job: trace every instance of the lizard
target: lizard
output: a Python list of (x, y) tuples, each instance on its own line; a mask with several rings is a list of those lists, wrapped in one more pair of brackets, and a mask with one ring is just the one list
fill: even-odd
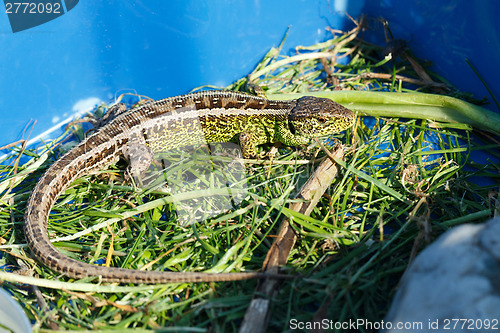
[(49, 239), (47, 228), (49, 214), (58, 197), (78, 178), (106, 168), (125, 156), (130, 161), (126, 172), (134, 177), (139, 176), (149, 167), (154, 153), (179, 147), (218, 142), (239, 142), (244, 159), (257, 156), (257, 145), (280, 142), (289, 146), (298, 146), (309, 143), (312, 138), (342, 131), (353, 125), (356, 116), (352, 111), (329, 99), (307, 96), (294, 100), (276, 101), (241, 93), (226, 91), (205, 91), (154, 101), (126, 110), (124, 104), (117, 104), (111, 112), (112, 116), (100, 128), (54, 162), (39, 179), (28, 199), (24, 219), (24, 229), (26, 240), (32, 254), (42, 264), (52, 270), (73, 279), (97, 277), (106, 282), (135, 283), (151, 284), (156, 283), (231, 281), (269, 276), (261, 272), (215, 273), (193, 272), (147, 271), (101, 266), (85, 263), (71, 258), (58, 251)]

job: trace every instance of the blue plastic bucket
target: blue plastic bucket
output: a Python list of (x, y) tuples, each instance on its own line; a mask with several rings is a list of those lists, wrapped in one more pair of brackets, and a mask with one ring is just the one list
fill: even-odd
[(51, 128), (59, 128), (76, 113), (89, 110), (102, 101), (109, 102), (123, 92), (135, 92), (155, 99), (185, 93), (198, 86), (207, 84), (225, 86), (250, 72), (268, 50), (280, 42), (289, 26), (290, 29), (284, 50), (289, 53), (295, 45), (308, 45), (327, 39), (326, 25), (342, 30), (353, 26), (346, 13), (356, 17), (363, 13), (376, 17), (384, 17), (390, 21), (392, 30), (396, 37), (406, 39), (418, 57), (432, 60), (435, 65), (432, 69), (448, 79), (461, 90), (473, 92), (478, 97), (489, 96), (487, 90), (467, 63), (466, 58), (475, 66), (496, 95), (500, 97), (500, 90), (495, 83), (500, 74), (496, 57), (500, 53), (499, 24), (495, 24), (495, 13), (500, 12), (500, 1), (389, 1), (301, 1), (297, 0), (237, 2), (221, 1), (85, 1), (65, 0), (62, 14), (50, 21), (16, 33), (12, 32), (8, 16), (4, 15), (0, 21), (2, 51), (0, 55), (0, 146), (29, 136), (23, 131), (30, 120), (38, 121), (29, 137), (40, 143), (38, 136)]

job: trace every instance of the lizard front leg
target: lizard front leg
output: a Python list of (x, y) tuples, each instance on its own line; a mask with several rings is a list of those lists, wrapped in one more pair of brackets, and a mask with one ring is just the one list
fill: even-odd
[(275, 136), (274, 140), (282, 143), (288, 146), (296, 146), (305, 145), (309, 143), (311, 139), (305, 136), (298, 135), (291, 131), (288, 126), (284, 123), (280, 123), (277, 128), (275, 132)]
[(244, 131), (239, 134), (239, 141), (242, 152), (243, 157), (246, 158), (257, 157), (257, 146), (261, 144), (267, 143), (269, 141), (266, 136), (261, 133), (257, 132)]
[(122, 152), (125, 158), (128, 160), (129, 164), (126, 171), (126, 179), (134, 179), (135, 183), (142, 187), (142, 180), (145, 174), (152, 162), (154, 156), (152, 150), (146, 145), (145, 140), (140, 140), (133, 138), (124, 146)]

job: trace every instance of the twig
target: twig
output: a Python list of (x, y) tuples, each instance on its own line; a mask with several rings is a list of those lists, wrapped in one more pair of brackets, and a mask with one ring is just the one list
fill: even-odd
[(342, 81), (355, 81), (359, 79), (373, 79), (392, 80), (394, 79), (416, 85), (421, 86), (437, 87), (445, 89), (450, 89), (446, 84), (421, 80), (408, 77), (401, 75), (395, 75), (384, 73), (375, 73), (371, 72), (369, 73), (364, 73)]
[[(338, 173), (338, 168), (336, 164), (329, 159), (325, 159), (315, 171), (304, 185), (296, 198), (305, 200), (304, 201), (291, 204), (290, 209), (301, 213), (305, 215), (309, 215), (331, 183)], [(271, 299), (278, 290), (278, 280), (274, 279), (267, 279), (262, 281), (256, 290), (254, 299), (251, 302), (239, 331), (241, 333), (252, 333), (265, 332), (267, 327), (267, 323), (270, 312)], [(284, 219), (278, 234), (266, 257), (263, 266), (263, 270), (268, 273), (278, 273), (279, 267), (286, 264), (290, 253), (296, 241), (296, 236), (292, 228), (288, 219)], [(342, 159), (344, 155), (344, 148), (340, 147), (332, 153), (339, 159)]]

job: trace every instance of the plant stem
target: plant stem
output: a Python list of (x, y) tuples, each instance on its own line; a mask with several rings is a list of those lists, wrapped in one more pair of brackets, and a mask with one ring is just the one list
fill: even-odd
[(403, 93), (360, 91), (326, 91), (324, 92), (315, 92), (304, 94), (297, 94), (293, 93), (285, 94), (273, 94), (266, 96), (270, 99), (282, 100), (299, 98), (306, 95), (332, 99), (340, 104), (351, 109), (361, 115), (380, 117), (398, 117), (424, 119), (443, 122), (465, 123), (482, 130), (491, 132), (500, 135), (500, 114), (490, 111), (486, 109), (449, 96), (419, 93)]

